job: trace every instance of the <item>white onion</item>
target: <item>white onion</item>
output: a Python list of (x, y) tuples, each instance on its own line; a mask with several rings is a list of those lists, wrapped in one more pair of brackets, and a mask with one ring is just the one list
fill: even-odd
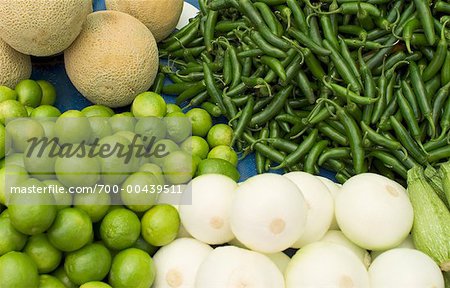
[(294, 182), (298, 187), (302, 193), (305, 199), (307, 207), (307, 218), (305, 231), (297, 241), (291, 246), (295, 248), (300, 248), (306, 245), (314, 242), (320, 240), (329, 229), (331, 223), (334, 215), (334, 201), (327, 187), (315, 176), (311, 174), (303, 172), (291, 172), (284, 175), (287, 178)]
[(280, 175), (267, 173), (255, 176), (250, 178), (244, 182), (237, 188), (234, 200), (231, 207), (231, 228), (237, 239), (247, 247), (252, 250), (264, 253), (273, 253), (280, 252), (292, 246), (297, 239), (303, 234), (306, 221), (307, 210), (304, 198), (301, 192), (295, 184), (286, 177)]

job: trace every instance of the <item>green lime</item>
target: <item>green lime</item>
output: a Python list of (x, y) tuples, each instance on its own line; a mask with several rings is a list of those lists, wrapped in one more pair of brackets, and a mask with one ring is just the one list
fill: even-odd
[(237, 154), (233, 149), (232, 147), (224, 145), (219, 145), (215, 147), (208, 153), (207, 159), (208, 158), (216, 158), (225, 160), (229, 162), (234, 166), (237, 166), (238, 162), (238, 158)]
[(168, 114), (174, 112), (182, 112), (182, 110), (178, 105), (171, 103), (167, 103), (166, 106), (166, 114)]
[(17, 98), (18, 96), (16, 91), (8, 87), (4, 86), (0, 86), (0, 102), (2, 102), (6, 100), (17, 100)]
[(10, 203), (9, 202), (10, 197), (12, 190), (10, 190), (14, 187), (19, 187), (24, 181), (28, 179), (28, 174), (26, 170), (22, 166), (11, 164), (7, 160), (6, 166), (0, 169), (0, 203), (5, 205)]
[(226, 160), (214, 158), (209, 158), (201, 161), (197, 168), (196, 176), (207, 174), (221, 174), (229, 177), (235, 181), (238, 181), (240, 177), (240, 174), (236, 167)]
[(207, 157), (209, 150), (209, 146), (207, 142), (204, 138), (197, 136), (191, 136), (186, 139), (180, 146), (181, 149), (186, 152), (190, 154), (190, 155), (197, 156), (201, 159), (205, 159)]
[(25, 107), (27, 112), (27, 116), (30, 117), (35, 108), (34, 107), (26, 106)]
[(130, 114), (125, 112), (125, 113), (116, 114), (109, 118), (109, 122), (114, 133), (121, 131), (134, 131), (136, 119), (131, 115)]
[(118, 253), (113, 259), (109, 277), (109, 282), (112, 287), (119, 288), (146, 288), (151, 287), (156, 275), (154, 263), (150, 256), (145, 252), (136, 248), (129, 248)]
[(90, 217), (92, 222), (97, 222), (101, 220), (105, 216), (108, 211), (111, 204), (111, 199), (110, 194), (103, 191), (95, 191), (92, 193), (83, 193), (75, 194), (73, 203), (75, 207), (85, 211)]
[(14, 165), (22, 167), (25, 167), (24, 160), (25, 156), (24, 153), (14, 153), (7, 155), (5, 158), (5, 165), (7, 166)]
[(32, 144), (30, 144), (24, 154), (24, 162), (25, 168), (29, 174), (38, 179), (43, 180), (54, 179), (55, 175), (54, 168), (57, 157), (53, 153), (53, 151), (58, 151), (59, 147), (56, 142), (52, 145), (46, 146), (39, 146), (37, 147)]
[(162, 119), (155, 117), (147, 117), (143, 118), (138, 118), (135, 128), (135, 133), (141, 136), (146, 147), (159, 140), (164, 138), (166, 135), (166, 128), (165, 123)]
[(55, 124), (55, 120), (54, 122), (52, 118), (51, 120), (41, 120), (39, 121), (44, 130), (44, 135), (50, 140), (54, 138), (55, 136), (55, 128), (54, 130)]
[(92, 223), (87, 213), (80, 209), (76, 208), (65, 208), (59, 211), (53, 224), (48, 231), (48, 237), (51, 243), (59, 250), (69, 252), (77, 250), (84, 246), (91, 240), (93, 233)]
[(7, 136), (11, 138), (12, 142), (12, 148), (17, 152), (24, 152), (29, 145), (33, 145), (38, 143), (38, 141), (43, 138), (45, 133), (41, 124), (37, 120), (29, 118), (19, 118), (8, 122), (6, 126)]
[(79, 250), (69, 253), (66, 257), (64, 263), (64, 268), (69, 279), (74, 283), (80, 285), (90, 281), (99, 281), (106, 277), (111, 267), (111, 255), (108, 249), (100, 244), (94, 243), (85, 246)]
[(126, 147), (128, 152), (129, 150), (130, 156), (129, 161), (132, 168), (133, 169), (128, 171), (130, 172), (134, 172), (139, 168), (141, 161), (140, 157), (141, 159), (146, 153), (144, 145), (144, 141), (143, 143), (141, 136), (133, 132), (129, 131), (119, 131), (114, 134), (114, 136), (120, 136), (126, 138), (129, 142), (131, 146)]
[(41, 100), (40, 105), (52, 105), (56, 102), (56, 98), (57, 96), (55, 87), (50, 83), (48, 81), (42, 80), (38, 80), (37, 83), (40, 87), (42, 91), (42, 96)]
[(199, 108), (194, 108), (189, 111), (185, 114), (191, 119), (192, 127), (192, 135), (197, 136), (205, 137), (212, 126), (212, 119), (210, 115), (206, 110)]
[(8, 119), (9, 120), (13, 118), (19, 118), (28, 117), (28, 113), (24, 105), (23, 105), (19, 102), (15, 100), (6, 100), (0, 103), (0, 121), (4, 126)]
[(177, 143), (179, 143), (183, 141), (192, 134), (192, 126), (189, 119), (186, 115), (181, 112), (175, 112), (168, 114), (164, 117), (164, 121), (166, 125), (167, 131), (167, 136), (172, 140)]
[(145, 172), (135, 172), (126, 179), (122, 184), (120, 194), (122, 202), (130, 209), (136, 212), (142, 212), (146, 211), (152, 207), (156, 203), (158, 194), (158, 189), (160, 189), (161, 185), (158, 181), (157, 177)]
[(177, 209), (171, 205), (165, 204), (155, 206), (145, 213), (141, 220), (141, 224), (142, 236), (148, 243), (154, 246), (163, 246), (167, 245), (173, 241), (176, 237), (178, 233), (180, 225), (180, 218)]
[(63, 285), (67, 288), (78, 288), (79, 286), (73, 283), (68, 277), (64, 269), (64, 266), (60, 266), (59, 268), (55, 270), (52, 274), (52, 276), (56, 277), (59, 281), (63, 283)]
[(161, 169), (158, 165), (151, 163), (145, 163), (139, 168), (138, 172), (144, 172), (149, 173), (153, 176), (156, 177), (156, 180), (159, 185), (164, 185), (165, 183), (165, 181), (163, 173)]
[(196, 170), (196, 163), (193, 159), (193, 156), (183, 151), (176, 151), (169, 154), (164, 160), (162, 169), (166, 180), (172, 184), (181, 184), (186, 183), (192, 179), (195, 174)]
[(140, 234), (140, 223), (139, 219), (134, 212), (124, 208), (120, 208), (109, 212), (103, 219), (101, 223), (100, 230), (101, 238), (107, 247), (117, 250), (121, 250), (132, 246), (138, 238)]
[(103, 105), (95, 104), (97, 105), (93, 105), (86, 107), (80, 111), (87, 117), (110, 117), (114, 115), (115, 114), (113, 110), (109, 107)]
[(17, 93), (19, 102), (23, 104), (25, 106), (36, 107), (40, 105), (42, 97), (42, 90), (39, 84), (35, 81), (30, 79), (26, 79), (21, 81), (16, 85), (15, 90)]
[(160, 95), (153, 92), (145, 92), (138, 95), (134, 100), (131, 107), (131, 111), (135, 117), (147, 117), (151, 116), (156, 117), (161, 117), (165, 116), (167, 112), (167, 108), (166, 103)]
[(150, 156), (149, 161), (150, 159), (150, 162), (158, 165), (161, 167), (166, 157), (172, 153), (180, 150), (179, 146), (173, 141), (169, 139), (161, 139), (152, 145), (149, 156)]
[(18, 187), (22, 192), (25, 188), (28, 193), (11, 193), (10, 195), (8, 208), (11, 222), (16, 229), (21, 232), (28, 235), (34, 235), (42, 233), (48, 229), (52, 224), (56, 216), (56, 212), (55, 202), (52, 194), (46, 193), (40, 194), (37, 189), (41, 189), (42, 192), (45, 186), (41, 181), (31, 178), (26, 180)]
[[(101, 171), (101, 179), (103, 184), (112, 185), (116, 185), (121, 183), (133, 172), (137, 170), (139, 164), (131, 159), (127, 159), (128, 151), (130, 143), (127, 138), (119, 135), (113, 135), (102, 138), (99, 142), (99, 145), (102, 149), (99, 153), (98, 159), (100, 163)], [(103, 149), (103, 148), (109, 148), (108, 150)], [(120, 152), (124, 155), (119, 155)]]
[(22, 250), (27, 240), (27, 236), (24, 234), (16, 230), (11, 223), (8, 210), (4, 210), (0, 215), (0, 256), (1, 256), (11, 251), (18, 251)]
[(10, 288), (39, 288), (39, 278), (38, 271), (36, 265), (31, 258), (24, 253), (12, 251), (0, 257), (0, 287)]
[(225, 145), (230, 146), (231, 144), (232, 139), (233, 135), (233, 131), (231, 127), (225, 124), (215, 124), (209, 131), (207, 135), (207, 140), (208, 142), (210, 147), (212, 148), (219, 145)]
[(10, 137), (7, 137), (5, 127), (2, 125), (0, 125), (0, 158), (4, 158), (7, 153), (8, 155), (9, 149), (10, 151), (12, 141)]
[(146, 252), (150, 255), (153, 256), (159, 248), (150, 244), (141, 236), (137, 239), (137, 240), (132, 247), (135, 248), (142, 250)]
[(61, 114), (60, 110), (57, 108), (53, 106), (49, 105), (41, 105), (41, 106), (34, 108), (30, 115), (33, 118), (55, 118), (60, 116)]
[(60, 210), (71, 206), (73, 201), (72, 196), (72, 194), (68, 192), (66, 188), (62, 183), (57, 180), (52, 179), (50, 180), (44, 180), (42, 183), (48, 186), (52, 193), (53, 193), (53, 197), (54, 197), (57, 210)]
[(107, 136), (113, 135), (113, 131), (109, 122), (108, 118), (104, 117), (90, 117), (88, 118), (91, 128), (92, 132), (91, 137), (89, 143), (95, 143), (99, 141), (103, 138)]
[(103, 282), (95, 281), (90, 281), (92, 282), (88, 282), (80, 286), (79, 288), (112, 288), (111, 286)]
[(66, 288), (66, 286), (57, 278), (53, 276), (45, 274), (43, 274), (39, 276), (39, 288)]
[(31, 236), (28, 240), (23, 252), (27, 254), (36, 263), (39, 273), (47, 273), (52, 271), (56, 269), (59, 265), (61, 261), (62, 257), (62, 252), (57, 249), (50, 243), (46, 234), (39, 234), (37, 235)]
[(100, 180), (100, 161), (96, 158), (92, 158), (87, 155), (84, 157), (78, 157), (76, 155), (67, 158), (57, 157), (55, 163), (55, 171), (57, 178), (61, 183), (67, 187), (87, 187), (92, 186)]
[(80, 111), (74, 110), (70, 110), (65, 112), (56, 120), (55, 127), (55, 135), (58, 139), (60, 143), (70, 143), (72, 144), (86, 142), (84, 143), (88, 143), (92, 132), (89, 120)]

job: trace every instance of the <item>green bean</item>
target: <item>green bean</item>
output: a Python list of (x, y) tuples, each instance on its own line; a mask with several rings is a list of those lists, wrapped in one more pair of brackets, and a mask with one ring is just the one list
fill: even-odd
[(449, 95), (450, 91), (450, 82), (449, 82), (440, 88), (438, 92), (437, 92), (433, 102), (433, 106), (432, 110), (433, 112), (433, 119), (436, 127), (438, 125), (438, 121), (442, 111), (445, 103)]
[(407, 150), (410, 155), (418, 162), (422, 165), (427, 164), (427, 157), (425, 153), (410, 135), (404, 126), (394, 117), (390, 115), (390, 122), (394, 130), (397, 137), (402, 144)]
[(293, 86), (288, 86), (283, 88), (274, 96), (274, 101), (273, 99), (267, 108), (262, 111), (258, 113), (254, 114), (250, 122), (250, 126), (255, 127), (267, 122), (280, 112), (283, 107), (287, 99), (293, 90)]
[(219, 117), (222, 115), (222, 111), (221, 110), (216, 104), (209, 102), (206, 102), (202, 103), (201, 107), (214, 117)]
[(422, 0), (413, 0), (415, 6), (424, 31), (424, 32), (429, 44), (432, 45), (436, 42), (436, 37), (434, 28), (433, 17), (430, 8), (428, 4), (428, 1)]
[(292, 27), (287, 30), (288, 34), (293, 37), (300, 43), (308, 48), (313, 52), (318, 55), (322, 56), (326, 56), (330, 55), (330, 51), (328, 49), (324, 48), (319, 44), (315, 43), (314, 41), (310, 39), (308, 35)]
[(438, 139), (443, 138), (444, 138), (448, 131), (450, 127), (450, 97), (449, 97), (446, 102), (443, 110), (442, 115), (440, 120), (441, 134)]
[(446, 160), (450, 158), (450, 145), (446, 145), (446, 146), (430, 151), (428, 155), (428, 161), (431, 163), (436, 162), (442, 160)]
[(356, 173), (363, 173), (367, 171), (367, 163), (365, 162), (364, 151), (362, 144), (362, 140), (361, 131), (359, 127), (355, 121), (345, 110), (340, 107), (334, 102), (327, 99), (323, 99), (328, 103), (334, 105), (336, 109), (336, 114), (340, 121), (344, 126), (349, 141), (354, 168)]
[(318, 131), (317, 129), (313, 129), (311, 133), (303, 140), (292, 153), (288, 154), (278, 166), (274, 167), (274, 169), (278, 169), (286, 167), (289, 167), (298, 163), (303, 157), (307, 155), (314, 145), (318, 136)]
[(414, 94), (414, 92), (408, 82), (404, 80), (402, 80), (401, 83), (401, 90), (403, 94), (408, 101), (408, 102), (412, 109), (415, 116), (416, 120), (420, 120), (421, 119), (421, 115), (419, 109), (416, 97)]
[(418, 66), (415, 62), (410, 62), (409, 68), (411, 81), (412, 86), (414, 91), (417, 98), (418, 105), (423, 115), (428, 122), (431, 128), (433, 136), (435, 133), (435, 129), (432, 114), (432, 110), (428, 99), (427, 94), (423, 80), (421, 77)]
[(421, 133), (422, 132), (420, 128), (419, 129), (419, 124), (416, 118), (415, 117), (413, 110), (409, 104), (407, 99), (404, 97), (401, 89), (400, 89), (395, 92), (396, 93), (396, 97), (398, 104), (399, 107), (403, 117), (404, 118), (409, 129), (409, 131), (412, 137), (419, 143), (420, 143)]
[(296, 27), (305, 34), (308, 33), (308, 26), (306, 22), (305, 14), (300, 6), (298, 1), (294, 0), (287, 0), (286, 3), (292, 12), (292, 14)]
[(282, 50), (274, 46), (268, 42), (263, 38), (259, 32), (253, 31), (251, 33), (251, 38), (265, 54), (273, 57), (280, 58), (284, 58), (288, 55)]
[(261, 63), (262, 63), (268, 66), (271, 70), (275, 72), (282, 82), (286, 81), (286, 72), (281, 61), (276, 58), (268, 56), (262, 56), (261, 59)]
[(262, 2), (257, 2), (253, 4), (254, 7), (258, 9), (265, 23), (272, 33), (278, 36), (281, 36), (283, 32), (283, 28), (281, 24), (277, 19), (275, 15), (267, 4)]
[(315, 97), (313, 89), (311, 88), (311, 84), (305, 72), (301, 70), (299, 70), (297, 76), (297, 84), (303, 95), (309, 102), (311, 104), (315, 103)]
[(152, 86), (150, 90), (158, 94), (161, 94), (163, 86), (164, 86), (165, 74), (160, 72), (161, 73), (158, 73)]
[(441, 73), (441, 83), (445, 84), (450, 82), (450, 50), (447, 50), (446, 55), (446, 57), (442, 66)]
[(203, 70), (205, 74), (205, 79), (204, 79), (208, 93), (211, 98), (214, 102), (220, 109), (222, 113), (222, 114), (226, 114), (226, 112), (227, 112), (223, 103), (222, 95), (221, 95), (213, 77), (212, 71), (206, 62), (204, 62), (203, 65)]
[[(266, 170), (266, 159), (263, 154), (262, 154), (258, 151), (256, 151), (255, 154), (255, 159), (256, 169), (258, 174), (264, 173)], [(259, 136), (259, 139), (264, 139), (268, 137), (269, 132), (268, 128), (264, 127), (265, 128), (261, 129)], [(261, 142), (262, 144), (266, 144), (267, 143)]]
[(315, 144), (307, 155), (305, 160), (304, 169), (305, 172), (313, 174), (317, 174), (319, 171), (317, 166), (316, 163), (323, 150), (329, 145), (329, 141), (327, 140), (321, 140)]
[[(377, 92), (376, 89), (376, 85), (372, 75), (371, 71), (366, 64), (363, 58), (362, 53), (362, 49), (360, 48), (358, 52), (358, 59), (360, 66), (361, 74), (363, 75), (365, 96), (372, 99), (377, 99), (377, 102), (379, 99), (375, 97)], [(374, 108), (374, 104), (369, 104), (364, 107), (363, 110), (362, 120), (366, 123), (370, 123), (370, 122)]]
[(339, 40), (340, 48), (340, 52), (342, 57), (358, 82), (361, 88), (363, 85), (361, 81), (361, 76), (354, 60), (349, 50), (347, 45), (344, 40), (341, 37)]
[(351, 153), (350, 148), (346, 147), (338, 147), (334, 148), (330, 148), (325, 150), (320, 156), (318, 160), (318, 164), (321, 166), (326, 162), (330, 160), (331, 159), (348, 159)]
[(364, 41), (368, 40), (368, 32), (364, 29), (361, 27), (357, 25), (341, 25), (337, 28), (340, 33), (352, 35), (356, 36), (360, 39), (358, 40)]
[(339, 74), (344, 80), (347, 84), (351, 85), (352, 90), (355, 91), (360, 91), (361, 89), (360, 85), (358, 81), (355, 76), (346, 64), (346, 62), (335, 48), (327, 40), (323, 40), (324, 47), (329, 50), (331, 51), (330, 57), (336, 68)]
[(349, 145), (348, 137), (344, 135), (325, 122), (320, 122), (322, 123), (317, 124), (317, 128), (318, 128), (320, 133), (321, 133), (327, 137), (334, 142), (340, 145), (345, 146)]
[[(448, 44), (444, 34), (445, 29), (444, 29), (442, 29), (441, 38), (438, 43), (437, 46), (436, 53), (435, 53), (433, 58), (426, 68), (425, 69), (422, 74), (423, 81), (427, 81), (431, 79), (434, 75), (436, 75), (444, 63), (447, 55), (447, 48)], [(445, 24), (444, 23), (444, 28), (445, 28)]]
[[(329, 15), (320, 15), (319, 17), (322, 29), (322, 30), (325, 40), (322, 41), (322, 44), (326, 39), (327, 43), (328, 43), (336, 49), (339, 49), (339, 45), (338, 40), (334, 31), (333, 30), (332, 23), (330, 18)], [(326, 49), (330, 50), (329, 48), (324, 45)]]
[(378, 123), (387, 104), (386, 94), (387, 84), (387, 80), (385, 76), (384, 69), (383, 67), (381, 74), (381, 75), (378, 80), (377, 94), (378, 100), (375, 104), (373, 112), (372, 110), (372, 115), (370, 123), (373, 124)]
[(202, 92), (206, 90), (205, 82), (204, 81), (200, 81), (182, 92), (176, 99), (176, 104), (178, 104), (178, 105), (184, 102), (185, 101), (189, 100), (197, 95)]
[(425, 89), (427, 94), (427, 98), (430, 103), (435, 96), (435, 93), (438, 91), (441, 86), (440, 79), (441, 78), (440, 75), (435, 75), (434, 77), (426, 82), (425, 83)]
[(237, 1), (238, 0), (212, 0), (208, 3), (207, 7), (212, 10), (218, 11), (219, 10), (230, 8), (232, 7), (237, 8), (239, 5)]
[(369, 156), (380, 160), (387, 168), (391, 169), (400, 175), (403, 179), (407, 179), (407, 171), (406, 166), (405, 168), (402, 162), (401, 162), (396, 158), (390, 154), (386, 152), (378, 150), (376, 150), (369, 153)]
[(252, 145), (253, 149), (272, 161), (279, 163), (280, 163), (284, 160), (285, 156), (280, 152), (268, 146), (261, 143), (257, 142), (257, 140), (252, 137), (252, 135), (247, 132), (243, 132), (243, 139), (248, 143)]

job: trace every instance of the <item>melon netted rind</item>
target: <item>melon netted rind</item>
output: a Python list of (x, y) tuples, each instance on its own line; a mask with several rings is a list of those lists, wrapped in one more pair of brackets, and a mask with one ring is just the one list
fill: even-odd
[(18, 52), (11, 47), (0, 39), (0, 84), (14, 89), (19, 82), (24, 79), (28, 79), (31, 75), (32, 70), (32, 66), (30, 56)]
[(13, 48), (21, 53), (36, 56), (49, 56), (57, 54), (61, 52), (71, 45), (81, 31), (83, 23), (88, 14), (92, 12), (92, 0), (35, 0), (31, 1), (27, 0), (0, 0), (0, 37)]
[(114, 10), (123, 12), (131, 15), (135, 17), (147, 26), (153, 34), (157, 42), (158, 42), (164, 39), (172, 33), (176, 26), (182, 13), (184, 1), (182, 0), (143, 0), (139, 1), (119, 0), (105, 0), (107, 10)]
[(148, 90), (153, 83), (157, 73), (159, 62), (157, 44), (151, 32), (139, 20), (125, 13), (114, 11), (97, 11), (88, 16), (82, 31), (77, 39), (64, 53), (66, 71), (71, 81), (81, 94), (93, 103), (105, 105), (111, 107), (121, 107), (130, 104), (137, 95)]

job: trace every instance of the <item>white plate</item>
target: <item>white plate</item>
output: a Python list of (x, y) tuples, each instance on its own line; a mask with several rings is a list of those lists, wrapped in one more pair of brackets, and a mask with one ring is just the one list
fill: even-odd
[(199, 10), (191, 4), (184, 2), (183, 10), (180, 18), (178, 23), (176, 27), (178, 29), (180, 29), (189, 23), (189, 19), (194, 17), (198, 12)]

